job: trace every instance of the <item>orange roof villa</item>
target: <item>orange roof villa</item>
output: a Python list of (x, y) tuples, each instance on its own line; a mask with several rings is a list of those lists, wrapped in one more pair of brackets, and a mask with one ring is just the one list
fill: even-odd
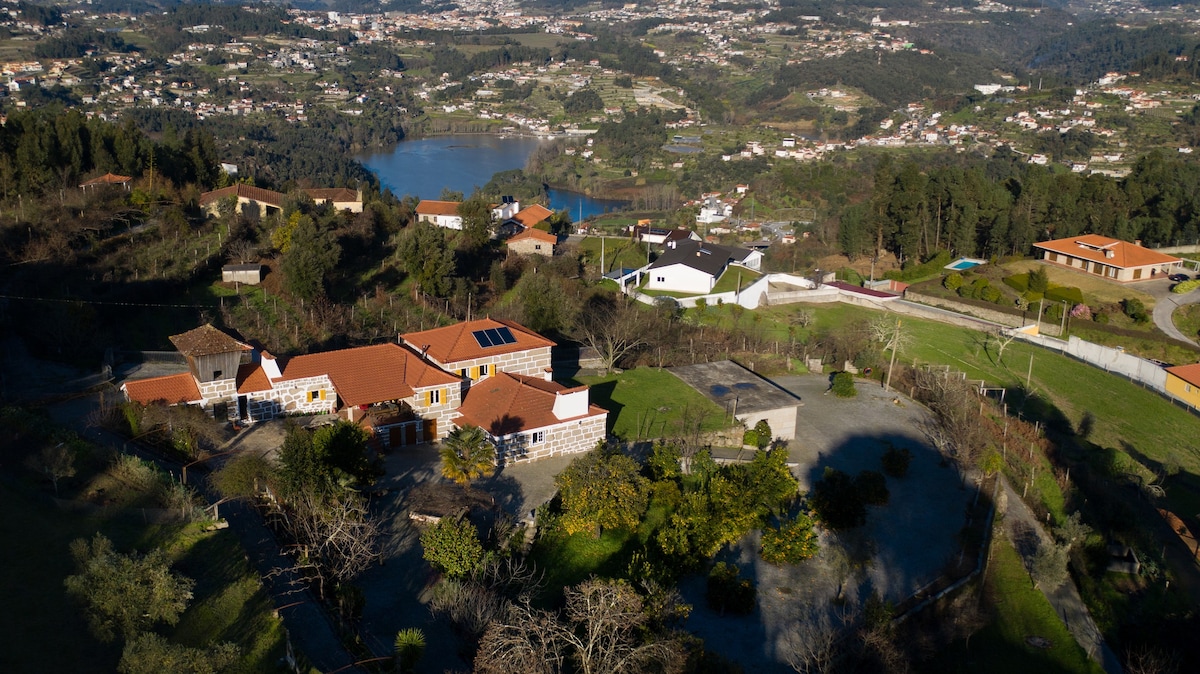
[(1044, 261), (1089, 273), (1117, 282), (1127, 282), (1153, 279), (1169, 274), (1181, 263), (1181, 259), (1142, 247), (1138, 244), (1093, 234), (1034, 243), (1034, 247), (1042, 251)]

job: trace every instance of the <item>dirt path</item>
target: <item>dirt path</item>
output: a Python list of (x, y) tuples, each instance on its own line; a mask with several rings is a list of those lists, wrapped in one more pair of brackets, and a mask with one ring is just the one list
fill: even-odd
[[(1069, 631), (1088, 655), (1099, 663), (1108, 674), (1123, 674), (1124, 670), (1118, 658), (1104, 641), (1103, 637), (1090, 615), (1073, 582), (1069, 578), (1055, 588), (1039, 587)], [(1003, 477), (1002, 486), (1007, 496), (1007, 512), (1003, 521), (1006, 532), (1028, 567), (1032, 562), (1032, 557), (1040, 546), (1053, 544), (1053, 539)]]

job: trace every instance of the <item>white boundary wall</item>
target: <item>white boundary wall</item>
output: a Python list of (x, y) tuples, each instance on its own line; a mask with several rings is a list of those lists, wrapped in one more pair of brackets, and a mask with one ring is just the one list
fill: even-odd
[(1109, 372), (1120, 374), (1132, 380), (1152, 388), (1161, 393), (1167, 394), (1166, 385), (1167, 372), (1164, 368), (1153, 362), (1125, 353), (1123, 349), (1101, 346), (1071, 335), (1067, 341), (1051, 337), (1018, 333), (1018, 338), (1071, 356)]

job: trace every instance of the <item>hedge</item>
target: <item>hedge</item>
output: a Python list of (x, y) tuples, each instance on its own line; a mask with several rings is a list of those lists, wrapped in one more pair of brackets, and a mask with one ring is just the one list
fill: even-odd
[(1196, 279), (1194, 280), (1189, 280), (1178, 283), (1171, 288), (1171, 293), (1182, 294), (1190, 292), (1200, 287), (1200, 279)]
[(1028, 273), (1024, 273), (1022, 274), (1017, 274), (1003, 278), (1001, 281), (1019, 293), (1025, 293), (1028, 289)]
[(1079, 288), (1073, 287), (1051, 286), (1044, 294), (1045, 298), (1050, 301), (1061, 302), (1065, 301), (1073, 305), (1084, 303), (1082, 291)]

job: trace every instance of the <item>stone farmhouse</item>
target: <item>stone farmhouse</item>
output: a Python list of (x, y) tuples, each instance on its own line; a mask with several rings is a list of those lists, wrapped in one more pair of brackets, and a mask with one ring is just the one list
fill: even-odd
[(547, 232), (533, 228), (527, 228), (506, 241), (508, 250), (521, 255), (543, 255), (548, 257), (553, 255), (557, 240), (556, 236)]
[(461, 230), (463, 223), (462, 216), (457, 212), (461, 202), (432, 200), (421, 200), (416, 207), (417, 221), (426, 222), (441, 227), (457, 230)]
[(170, 338), (189, 365), (186, 373), (125, 382), (121, 388), (129, 400), (145, 404), (157, 403), (198, 405), (219, 418), (251, 423), (291, 414), (331, 414), (366, 427), (381, 448), (396, 448), (443, 439), (455, 425), (474, 424), (481, 426), (498, 450), (498, 461), (511, 463), (585, 451), (604, 439), (608, 412), (590, 403), (588, 387), (567, 388), (551, 380), (550, 355), (554, 343), (516, 323), (487, 318), (400, 336), (402, 341), (282, 358), (240, 341), (209, 324)]

